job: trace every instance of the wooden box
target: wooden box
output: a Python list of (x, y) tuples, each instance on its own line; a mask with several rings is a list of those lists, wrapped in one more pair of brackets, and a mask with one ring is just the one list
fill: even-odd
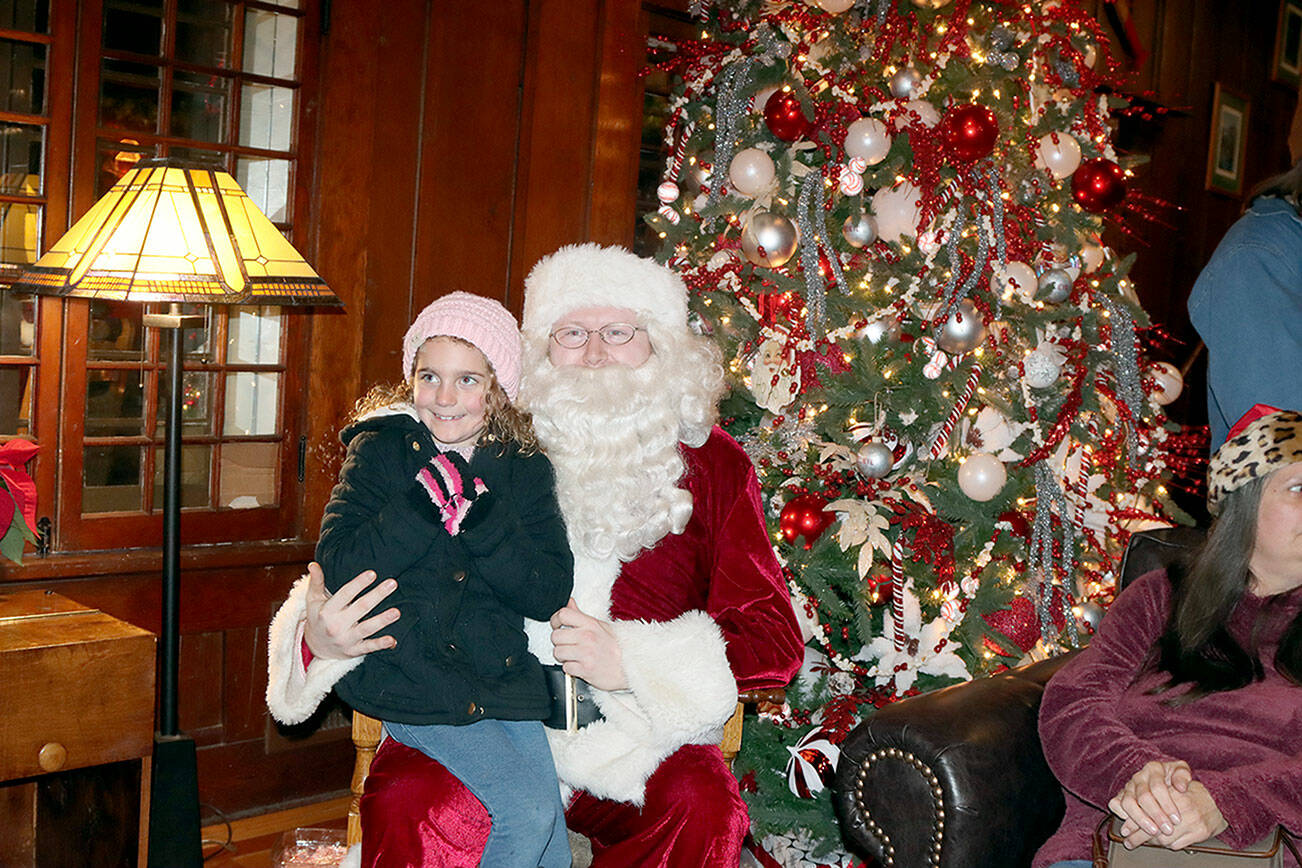
[(50, 592), (37, 590), (0, 594), (0, 781), (148, 756), (152, 753), (154, 712), (155, 635)]
[(146, 864), (150, 768), (154, 731), (155, 637), (151, 633), (48, 591), (0, 592), (0, 864), (6, 868), (76, 868), (87, 865)]

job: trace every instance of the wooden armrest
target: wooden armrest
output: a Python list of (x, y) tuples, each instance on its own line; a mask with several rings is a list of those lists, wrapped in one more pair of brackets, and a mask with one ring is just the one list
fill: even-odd
[(764, 688), (739, 692), (739, 702), (743, 704), (750, 704), (765, 703), (779, 705), (785, 703), (785, 688)]
[(346, 840), (348, 847), (361, 842), (360, 814), (360, 801), (364, 788), (365, 781), (377, 748), (383, 736), (383, 722), (354, 710), (352, 728), (352, 738), (355, 748), (355, 762), (351, 785), (352, 796), (349, 804)]

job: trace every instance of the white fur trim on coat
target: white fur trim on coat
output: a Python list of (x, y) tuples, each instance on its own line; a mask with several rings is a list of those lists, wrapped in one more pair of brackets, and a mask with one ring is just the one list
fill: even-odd
[(364, 657), (335, 660), (315, 657), (305, 671), (302, 661), (302, 646), (305, 618), (308, 576), (304, 575), (293, 586), (287, 599), (272, 619), (268, 637), (268, 683), (266, 693), (267, 705), (273, 717), (282, 724), (297, 724), (307, 719), (341, 678), (361, 663)]
[(598, 797), (642, 805), (647, 779), (668, 756), (685, 744), (711, 744), (720, 741), (723, 726), (734, 711), (737, 700), (736, 683), (727, 660), (724, 639), (718, 626), (704, 611), (690, 611), (669, 622), (615, 621), (611, 624), (619, 642), (629, 690), (610, 692), (593, 689), (594, 697), (605, 717), (575, 733), (547, 730), (559, 779), (568, 788), (586, 791)]

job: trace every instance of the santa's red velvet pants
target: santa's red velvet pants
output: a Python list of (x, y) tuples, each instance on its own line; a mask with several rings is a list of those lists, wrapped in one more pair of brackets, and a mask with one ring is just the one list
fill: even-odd
[[(568, 827), (591, 838), (595, 868), (704, 868), (737, 865), (749, 820), (734, 779), (717, 746), (687, 745), (668, 757), (648, 780), (642, 808), (578, 793), (567, 810)], [(387, 739), (375, 756), (361, 805), (363, 832), (363, 867), (368, 868), (476, 868), (490, 825), (489, 816), (469, 792), (439, 764), (412, 749)]]

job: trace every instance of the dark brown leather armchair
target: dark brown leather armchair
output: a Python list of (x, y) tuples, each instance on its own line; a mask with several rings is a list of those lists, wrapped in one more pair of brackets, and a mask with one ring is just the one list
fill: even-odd
[[(833, 802), (848, 846), (883, 865), (904, 868), (1024, 868), (1060, 821), (1065, 807), (1060, 788), (1044, 760), (1035, 723), (1045, 682), (1071, 655), (1065, 655), (887, 705), (852, 730), (843, 742), (833, 787)], [(1203, 540), (1203, 529), (1179, 527), (1134, 534), (1121, 565), (1121, 585), (1168, 562)]]

